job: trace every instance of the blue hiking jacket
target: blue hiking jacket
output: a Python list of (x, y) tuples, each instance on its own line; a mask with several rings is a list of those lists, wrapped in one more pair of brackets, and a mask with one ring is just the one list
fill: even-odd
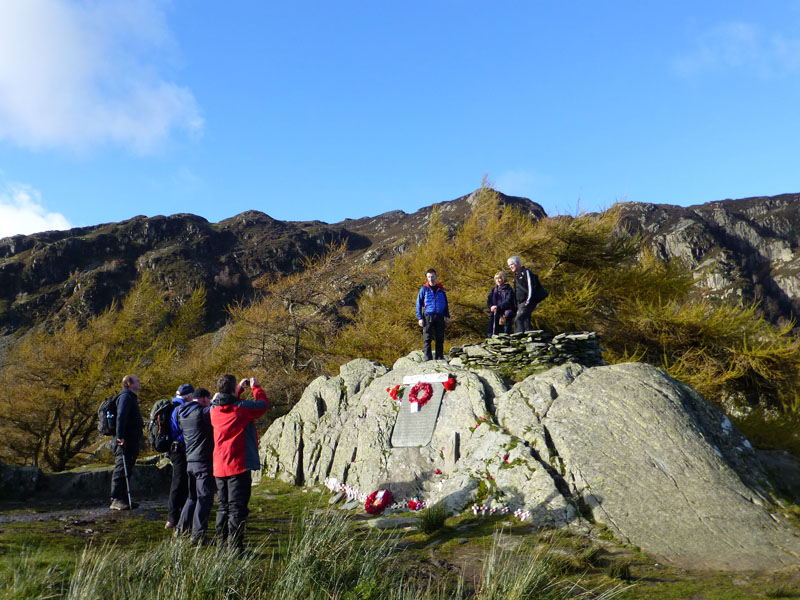
[(419, 291), (416, 303), (416, 315), (418, 320), (422, 319), (424, 315), (441, 315), (449, 319), (450, 315), (446, 293), (443, 286), (438, 282), (432, 287), (427, 283), (422, 286)]

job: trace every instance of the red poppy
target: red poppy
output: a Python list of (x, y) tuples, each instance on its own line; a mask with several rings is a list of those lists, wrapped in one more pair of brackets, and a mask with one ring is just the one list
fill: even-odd
[(443, 382), (443, 387), (444, 387), (446, 391), (451, 391), (455, 388), (456, 382), (454, 377), (450, 376), (447, 380)]

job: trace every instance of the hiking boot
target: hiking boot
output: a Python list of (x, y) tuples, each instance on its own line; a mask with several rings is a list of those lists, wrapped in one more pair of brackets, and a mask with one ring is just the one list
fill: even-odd
[(176, 525), (176, 524), (168, 520), (165, 525), (165, 529), (175, 529)]
[(139, 503), (133, 501), (130, 507), (127, 502), (123, 500), (116, 499), (112, 499), (110, 507), (111, 510), (116, 510), (121, 511), (138, 508)]

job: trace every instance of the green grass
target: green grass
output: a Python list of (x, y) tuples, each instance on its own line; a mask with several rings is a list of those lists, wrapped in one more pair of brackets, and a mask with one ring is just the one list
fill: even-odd
[(212, 547), (197, 549), (174, 539), (163, 528), (165, 508), (108, 515), (91, 524), (69, 520), (0, 524), (0, 599), (11, 598), (168, 598), (178, 600), (200, 598), (316, 598), (335, 599), (460, 600), (596, 598), (654, 599), (703, 598), (800, 598), (800, 574), (749, 574), (745, 576), (710, 572), (687, 572), (654, 564), (646, 555), (608, 540), (591, 539), (561, 530), (534, 531), (529, 525), (499, 516), (480, 518), (468, 513), (447, 517), (429, 534), (421, 528), (384, 533), (364, 526), (369, 517), (357, 512), (345, 512), (329, 506), (327, 492), (304, 490), (269, 479), (254, 489), (245, 540), (249, 552), (243, 557), (219, 553)]

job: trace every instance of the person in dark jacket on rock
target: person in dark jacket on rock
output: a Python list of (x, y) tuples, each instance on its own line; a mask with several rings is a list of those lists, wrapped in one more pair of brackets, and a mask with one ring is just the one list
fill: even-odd
[(445, 327), (450, 319), (449, 307), (446, 294), (443, 286), (437, 282), (437, 275), (435, 269), (429, 269), (426, 273), (427, 282), (420, 289), (416, 302), (416, 314), (419, 326), (423, 328), (424, 360), (432, 360), (431, 345), (432, 339), (435, 339), (435, 360), (442, 360), (444, 356), (444, 349)]
[(140, 443), (143, 437), (143, 431), (144, 423), (138, 402), (137, 393), (143, 388), (139, 377), (135, 375), (126, 375), (122, 381), (123, 388), (117, 399), (115, 462), (111, 484), (111, 510), (126, 510), (134, 508), (139, 505), (130, 501), (129, 486), (133, 468), (139, 453)]
[(189, 492), (188, 483), (186, 449), (183, 435), (177, 421), (178, 409), (193, 397), (194, 387), (189, 383), (180, 385), (172, 402), (174, 407), (170, 418), (172, 442), (168, 453), (172, 468), (172, 476), (168, 502), (168, 515), (165, 527), (170, 530), (176, 527)]
[(214, 443), (210, 412), (211, 396), (207, 389), (199, 388), (192, 395), (192, 400), (186, 402), (177, 410), (177, 422), (182, 432), (186, 448), (188, 487), (188, 496), (177, 523), (176, 536), (190, 531), (192, 545), (200, 545), (205, 544), (208, 519), (213, 503), (213, 499), (216, 488), (213, 472), (213, 453)]
[(490, 311), (490, 317), (487, 332), (487, 337), (491, 337), (497, 333), (503, 333), (510, 334), (513, 328), (514, 316), (516, 309), (514, 289), (506, 282), (506, 275), (504, 271), (499, 271), (494, 277), (496, 286), (491, 289), (487, 298), (487, 306)]
[(538, 276), (522, 265), (521, 260), (519, 256), (511, 256), (507, 262), (508, 266), (514, 275), (514, 284), (517, 310), (514, 322), (514, 333), (524, 332), (532, 329), (531, 322), (531, 315), (537, 303), (533, 296), (535, 289), (541, 285), (538, 280)]
[[(243, 379), (237, 387), (234, 375), (222, 375), (217, 382), (218, 393), (213, 398), (210, 412), (214, 438), (213, 471), (216, 482), (218, 504), (216, 526), (218, 546), (228, 545), (237, 551), (243, 549), (243, 538), (251, 490), (251, 472), (261, 468), (258, 452), (258, 437), (253, 421), (263, 415), (269, 408), (267, 397), (255, 378)], [(240, 400), (241, 393), (245, 387), (252, 387), (254, 401)]]

